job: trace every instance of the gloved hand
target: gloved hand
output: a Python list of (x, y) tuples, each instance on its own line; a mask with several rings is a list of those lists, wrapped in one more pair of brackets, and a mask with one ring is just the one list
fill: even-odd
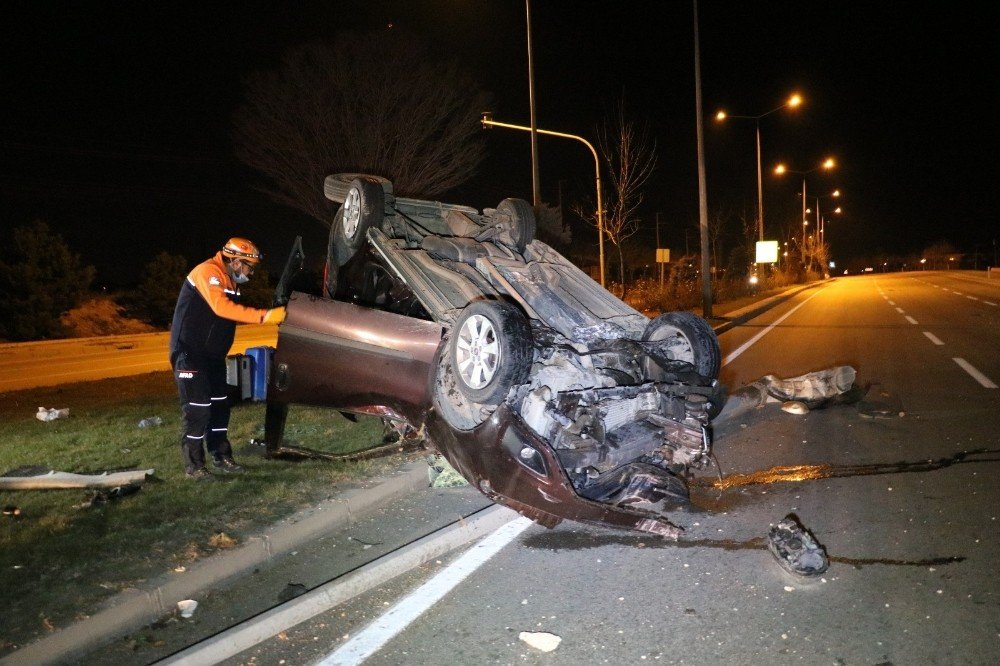
[(279, 324), (283, 322), (286, 316), (286, 307), (285, 306), (269, 309), (263, 318), (262, 323), (267, 324)]

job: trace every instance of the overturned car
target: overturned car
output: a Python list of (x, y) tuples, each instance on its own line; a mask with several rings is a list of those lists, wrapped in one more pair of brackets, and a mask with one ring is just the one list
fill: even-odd
[(717, 338), (707, 322), (690, 312), (669, 312), (652, 320), (620, 301), (549, 246), (536, 239), (533, 208), (521, 199), (506, 199), (490, 210), (394, 196), (391, 182), (371, 175), (339, 174), (326, 178), (325, 195), (341, 204), (331, 227), (322, 297), (292, 292), (278, 339), (269, 382), (266, 439), (269, 447), (280, 445), (289, 403), (309, 404), (374, 415), (422, 432), (426, 443), (439, 451), (458, 472), (487, 496), (551, 528), (564, 519), (675, 536), (679, 533), (664, 512), (687, 497), (686, 479), (692, 468), (710, 464), (712, 420), (727, 397), (719, 382), (720, 352)]

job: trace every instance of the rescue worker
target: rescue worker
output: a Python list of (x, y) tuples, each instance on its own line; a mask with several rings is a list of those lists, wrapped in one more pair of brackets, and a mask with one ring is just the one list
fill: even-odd
[(231, 410), (227, 398), (226, 356), (233, 343), (236, 323), (280, 323), (285, 317), (285, 308), (261, 309), (239, 305), (239, 285), (248, 282), (262, 257), (253, 242), (234, 236), (213, 257), (196, 266), (188, 275), (181, 288), (171, 325), (170, 360), (179, 393), (182, 415), (181, 448), (186, 477), (197, 480), (210, 480), (215, 477), (205, 468), (205, 447), (209, 453), (216, 469), (228, 473), (241, 473), (242, 467), (235, 462), (227, 433)]

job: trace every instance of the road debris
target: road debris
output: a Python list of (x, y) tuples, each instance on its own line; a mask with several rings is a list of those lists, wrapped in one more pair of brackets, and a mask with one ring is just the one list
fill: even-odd
[(65, 472), (48, 471), (24, 476), (7, 475), (0, 477), (0, 490), (26, 490), (49, 489), (82, 488), (112, 488), (141, 483), (154, 474), (154, 468), (144, 470), (133, 470), (109, 473), (105, 472), (98, 474), (80, 474)]
[(36, 418), (41, 421), (46, 422), (52, 421), (61, 418), (67, 418), (69, 415), (69, 408), (55, 409), (57, 408), (47, 408), (39, 406), (36, 414)]
[(550, 652), (556, 649), (561, 642), (563, 638), (547, 632), (531, 632), (523, 631), (519, 633), (519, 639), (534, 648), (543, 652)]
[(20, 516), (22, 512), (19, 506), (9, 505), (4, 507), (2, 512), (4, 516), (16, 517)]
[(722, 410), (712, 421), (715, 426), (763, 407), (768, 403), (781, 403), (782, 410), (795, 414), (804, 414), (812, 410), (839, 404), (858, 402), (866, 391), (855, 384), (856, 370), (849, 366), (838, 366), (783, 380), (770, 374), (731, 393)]
[(182, 618), (191, 618), (198, 606), (198, 602), (190, 599), (177, 601), (177, 607), (180, 612)]
[(221, 532), (211, 536), (208, 542), (211, 547), (222, 549), (228, 549), (233, 548), (237, 545), (237, 541), (225, 533)]
[(121, 486), (117, 486), (109, 489), (105, 489), (91, 490), (88, 498), (85, 502), (73, 506), (73, 508), (80, 509), (94, 508), (102, 506), (126, 496), (138, 493), (142, 486), (137, 483), (130, 483)]
[(145, 418), (138, 422), (138, 428), (142, 429), (161, 426), (163, 422), (159, 416), (155, 416), (151, 417)]
[(811, 577), (824, 573), (829, 565), (829, 560), (824, 549), (800, 523), (794, 514), (789, 514), (769, 531), (767, 547), (782, 568), (796, 576)]
[(436, 488), (460, 487), (469, 485), (468, 481), (455, 470), (442, 455), (438, 454), (433, 456), (428, 457), (429, 471), (429, 486)]

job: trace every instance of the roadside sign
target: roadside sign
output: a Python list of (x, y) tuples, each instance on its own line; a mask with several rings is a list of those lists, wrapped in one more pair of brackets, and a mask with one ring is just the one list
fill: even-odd
[(658, 248), (656, 251), (656, 263), (670, 263), (670, 248)]
[(756, 244), (756, 263), (760, 264), (767, 263), (776, 263), (778, 260), (778, 241), (758, 241)]

